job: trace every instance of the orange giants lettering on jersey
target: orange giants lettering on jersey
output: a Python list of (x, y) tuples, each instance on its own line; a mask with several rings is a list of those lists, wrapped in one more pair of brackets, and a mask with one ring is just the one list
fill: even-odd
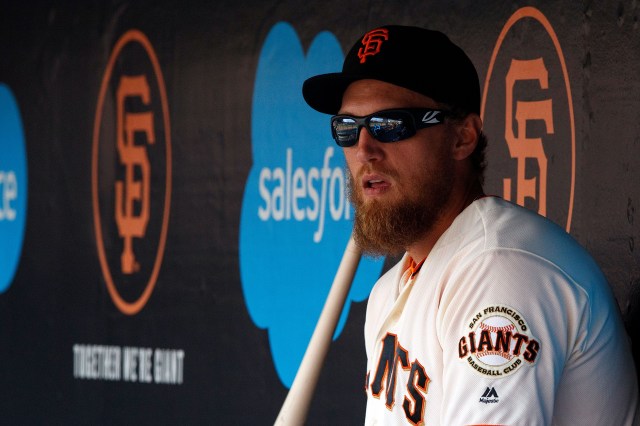
[(382, 339), (382, 348), (375, 373), (371, 382), (371, 372), (367, 373), (366, 380), (366, 387), (376, 399), (380, 397), (384, 391), (386, 399), (385, 404), (389, 410), (393, 410), (395, 405), (396, 377), (399, 370), (409, 371), (409, 378), (404, 388), (406, 392), (403, 399), (402, 408), (408, 421), (416, 425), (423, 424), (426, 405), (426, 396), (430, 380), (422, 364), (417, 360), (410, 362), (409, 352), (401, 346), (395, 334), (389, 333)]
[(165, 85), (157, 57), (147, 37), (138, 30), (129, 30), (117, 41), (108, 61), (99, 94), (94, 124), (92, 164), (92, 189), (94, 224), (98, 256), (104, 280), (110, 296), (115, 305), (122, 313), (130, 315), (137, 313), (145, 306), (157, 281), (163, 257), (167, 233), (171, 194), (171, 149), (169, 116)]

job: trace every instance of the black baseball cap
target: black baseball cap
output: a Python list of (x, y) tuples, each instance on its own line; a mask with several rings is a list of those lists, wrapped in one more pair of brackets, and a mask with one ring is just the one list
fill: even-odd
[(439, 102), (459, 108), (468, 113), (480, 113), (480, 92), (478, 75), (474, 65), (462, 49), (456, 45), (442, 32), (410, 26), (387, 25), (369, 31), (359, 38), (347, 54), (341, 72), (318, 75), (310, 78), (304, 82), (302, 90), (305, 101), (315, 110), (329, 114), (337, 114), (341, 106), (344, 91), (354, 81), (365, 79), (374, 79), (397, 85), (425, 95)]

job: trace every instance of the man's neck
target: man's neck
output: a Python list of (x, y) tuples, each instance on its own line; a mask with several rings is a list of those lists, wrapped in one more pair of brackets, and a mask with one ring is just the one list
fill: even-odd
[(465, 191), (461, 191), (461, 196), (456, 197), (454, 196), (449, 204), (443, 211), (439, 218), (425, 236), (407, 248), (407, 252), (416, 263), (421, 261), (427, 257), (438, 240), (442, 235), (450, 226), (460, 213), (476, 200), (484, 196), (484, 192), (480, 181), (474, 179), (467, 187)]

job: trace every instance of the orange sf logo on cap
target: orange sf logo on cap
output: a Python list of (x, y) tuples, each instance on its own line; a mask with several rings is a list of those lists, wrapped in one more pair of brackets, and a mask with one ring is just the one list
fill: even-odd
[(360, 59), (360, 63), (365, 63), (368, 56), (373, 56), (380, 52), (381, 45), (384, 41), (388, 40), (388, 30), (383, 28), (370, 31), (364, 35), (361, 42), (363, 46), (358, 51), (358, 56)]

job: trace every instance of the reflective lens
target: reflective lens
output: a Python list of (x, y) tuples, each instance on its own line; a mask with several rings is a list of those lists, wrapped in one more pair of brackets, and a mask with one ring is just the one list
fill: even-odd
[(411, 135), (415, 134), (415, 127), (413, 124), (411, 119), (406, 117), (372, 116), (369, 121), (369, 128), (373, 136), (378, 140), (382, 142), (393, 142), (410, 137)]
[(380, 111), (364, 117), (357, 117), (345, 115), (337, 115), (331, 118), (332, 134), (337, 144), (342, 147), (348, 147), (356, 145), (361, 127), (366, 127), (370, 134), (377, 140), (384, 143), (400, 141), (409, 138), (415, 134), (417, 130), (442, 123), (445, 115), (444, 111), (428, 109), (409, 108)]

